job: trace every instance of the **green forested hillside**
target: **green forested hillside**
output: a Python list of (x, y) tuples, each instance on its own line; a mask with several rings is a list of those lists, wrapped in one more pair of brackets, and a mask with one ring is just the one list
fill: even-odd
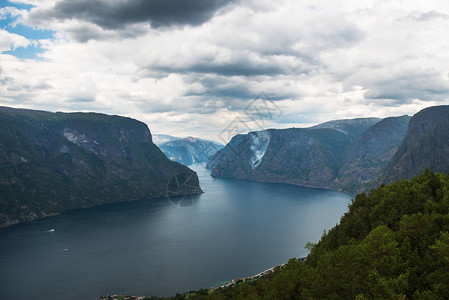
[(167, 195), (168, 184), (174, 175), (190, 174), (191, 186), (198, 187), (177, 193), (196, 193), (201, 191), (196, 173), (183, 165), (169, 160), (152, 141), (152, 136), (146, 124), (130, 118), (93, 113), (58, 113), (4, 107), (0, 107), (0, 227), (38, 218), (65, 212), (69, 210), (114, 202), (153, 198)]
[(403, 140), (408, 128), (409, 116), (401, 116), (382, 119), (370, 118), (331, 121), (308, 128), (272, 129), (237, 135), (223, 148), (210, 157), (208, 163), (212, 176), (225, 177), (255, 181), (285, 183), (303, 186), (340, 190), (354, 194), (379, 186), (372, 184), (374, 179), (380, 176)]
[(440, 172), (445, 173), (449, 172), (449, 105), (444, 105), (425, 108), (413, 116), (409, 123), (408, 130), (397, 151), (391, 159), (381, 176), (376, 181), (375, 187), (379, 183), (389, 183), (399, 179), (406, 178), (408, 179), (423, 172), (426, 167), (435, 172)]
[(341, 218), (340, 224), (324, 234), (318, 243), (306, 245), (312, 251), (305, 260), (291, 259), (287, 264), (259, 280), (245, 283), (211, 292), (204, 290), (174, 297), (184, 299), (308, 299), (449, 299), (449, 174), (434, 174), (427, 169), (423, 174), (410, 180), (401, 180), (373, 191), (368, 195), (359, 193), (349, 207), (349, 211)]

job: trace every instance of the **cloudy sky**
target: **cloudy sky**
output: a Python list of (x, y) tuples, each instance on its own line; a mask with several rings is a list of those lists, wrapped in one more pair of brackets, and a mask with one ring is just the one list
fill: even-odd
[(382, 117), (416, 113), (424, 107), (449, 103), (449, 2), (441, 0), (414, 1), (366, 0), (342, 1), (188, 0), (0, 0), (0, 105), (54, 111), (91, 111), (129, 116), (146, 122), (153, 133), (204, 137), (219, 141), (227, 138), (222, 132), (237, 127), (239, 131), (307, 126), (333, 119), (364, 117)]

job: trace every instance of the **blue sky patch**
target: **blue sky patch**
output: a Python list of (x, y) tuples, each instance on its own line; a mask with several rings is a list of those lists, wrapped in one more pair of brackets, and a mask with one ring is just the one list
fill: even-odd
[(43, 30), (35, 29), (31, 27), (20, 24), (18, 24), (14, 27), (9, 27), (5, 28), (8, 32), (17, 34), (23, 36), (28, 39), (49, 39), (53, 38), (54, 34), (54, 32), (49, 30)]
[(20, 9), (24, 9), (28, 10), (32, 8), (33, 6), (34, 5), (20, 3), (16, 3), (6, 0), (0, 0), (0, 7), (7, 7), (5, 6), (14, 7)]
[(35, 45), (30, 45), (26, 48), (22, 47), (17, 47), (16, 49), (2, 52), (3, 54), (7, 54), (12, 55), (20, 59), (28, 59), (41, 60), (41, 58), (37, 55), (44, 52), (44, 50), (39, 46), (41, 45), (33, 46)]
[[(42, 30), (21, 24), (20, 23), (13, 25), (17, 18), (7, 15), (5, 19), (0, 19), (0, 28), (14, 34), (20, 35), (30, 40), (51, 39), (54, 37), (55, 32), (50, 30)], [(44, 52), (44, 51), (39, 44), (31, 45), (25, 48), (23, 47), (19, 47), (13, 50), (3, 51), (2, 53), (16, 56), (17, 58), (26, 59), (39, 59), (38, 54)], [(25, 4), (17, 3), (13, 3), (9, 1), (0, 0), (0, 7), (14, 7), (20, 9), (24, 9), (29, 10), (34, 6)]]

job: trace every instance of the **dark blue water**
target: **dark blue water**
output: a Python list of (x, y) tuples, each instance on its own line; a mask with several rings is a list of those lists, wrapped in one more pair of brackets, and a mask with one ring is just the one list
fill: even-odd
[(146, 200), (115, 204), (74, 211), (61, 215), (0, 229), (0, 299), (97, 299), (101, 295), (116, 293), (165, 296), (200, 288), (206, 288), (231, 279), (258, 273), (275, 265), (285, 262), (292, 257), (304, 257), (308, 252), (303, 248), (307, 241), (317, 242), (323, 232), (336, 224), (350, 201), (350, 196), (342, 193), (280, 184), (256, 183), (227, 179), (214, 180), (206, 174), (202, 168), (196, 166), (204, 192), (194, 206), (178, 207), (166, 199)]

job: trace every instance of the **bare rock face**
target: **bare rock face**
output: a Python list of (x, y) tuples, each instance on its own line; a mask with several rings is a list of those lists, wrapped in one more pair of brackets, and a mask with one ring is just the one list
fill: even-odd
[[(235, 136), (226, 147), (210, 158), (208, 164), (213, 176), (230, 177), (248, 180), (270, 182), (280, 182), (311, 186), (322, 186), (324, 180), (331, 182), (331, 178), (336, 175), (336, 167), (341, 159), (340, 154), (332, 152), (331, 147), (340, 148), (351, 140), (349, 135), (330, 129), (293, 129), (277, 130), (272, 129), (260, 132), (252, 132), (246, 135)], [(330, 135), (331, 142), (324, 141), (323, 136)]]
[(331, 121), (309, 128), (296, 128), (277, 130), (273, 129), (236, 136), (222, 149), (209, 159), (208, 164), (213, 176), (234, 178), (257, 181), (286, 183), (305, 186), (334, 189), (355, 193), (371, 186), (373, 179), (380, 175), (398, 148), (406, 132), (409, 116), (382, 119), (374, 118), (365, 118)]
[(0, 226), (6, 226), (23, 221), (60, 213), (73, 209), (107, 203), (165, 196), (169, 180), (179, 174), (192, 174), (191, 179), (196, 190), (180, 191), (178, 193), (200, 193), (198, 178), (192, 170), (178, 163), (170, 161), (152, 141), (152, 136), (147, 126), (143, 123), (129, 118), (92, 113), (55, 113), (0, 107)]
[(427, 168), (435, 172), (449, 172), (449, 106), (440, 106), (430, 107), (423, 110), (414, 115), (410, 121), (407, 132), (398, 150), (392, 158), (383, 174), (377, 182), (378, 184), (383, 183), (387, 183), (404, 178), (408, 179), (421, 173)]
[(339, 169), (338, 175), (329, 188), (345, 191), (351, 193), (357, 193), (362, 191), (366, 191), (373, 187), (373, 180), (380, 176), (399, 147), (402, 140), (405, 136), (410, 118), (409, 116), (402, 116), (398, 117), (392, 117), (386, 118), (377, 123), (366, 130), (346, 149), (344, 164)]

